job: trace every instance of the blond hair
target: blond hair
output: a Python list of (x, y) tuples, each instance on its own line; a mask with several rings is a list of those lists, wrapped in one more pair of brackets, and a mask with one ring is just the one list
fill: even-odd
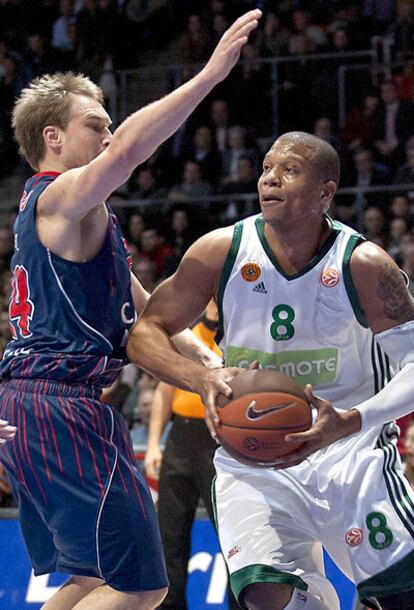
[(44, 159), (46, 152), (46, 146), (42, 135), (45, 127), (51, 125), (66, 130), (69, 120), (71, 101), (71, 95), (83, 95), (91, 98), (103, 104), (103, 91), (87, 77), (81, 74), (75, 74), (71, 72), (59, 73), (44, 75), (33, 80), (28, 87), (23, 89), (14, 106), (12, 118), (12, 123), (15, 138), (19, 146), (20, 153), (24, 156), (33, 169), (38, 171), (40, 162)]

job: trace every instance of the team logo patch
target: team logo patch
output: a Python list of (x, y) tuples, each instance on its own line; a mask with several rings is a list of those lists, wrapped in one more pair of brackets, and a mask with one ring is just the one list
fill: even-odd
[(346, 532), (345, 536), (345, 540), (348, 545), (352, 547), (354, 547), (360, 545), (363, 540), (363, 531), (359, 528), (353, 527)]
[(330, 288), (330, 287), (334, 287), (338, 283), (340, 278), (337, 270), (333, 268), (329, 268), (324, 270), (321, 275), (321, 281), (323, 285)]
[(227, 560), (231, 559), (232, 557), (241, 551), (241, 547), (237, 545), (236, 545), (228, 551)]
[(252, 282), (257, 281), (261, 274), (261, 269), (258, 263), (250, 262), (243, 265), (241, 269), (241, 275), (244, 280), (248, 282)]

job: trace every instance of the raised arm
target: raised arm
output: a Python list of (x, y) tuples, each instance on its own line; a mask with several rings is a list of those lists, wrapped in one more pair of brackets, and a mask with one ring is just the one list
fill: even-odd
[[(218, 44), (206, 66), (192, 79), (165, 97), (143, 108), (129, 117), (118, 127), (105, 150), (87, 165), (64, 172), (45, 192), (41, 199), (44, 213), (50, 206), (50, 211), (55, 212), (58, 208), (60, 213), (73, 219), (83, 218), (97, 205), (106, 200), (111, 193), (128, 179), (135, 167), (147, 159), (163, 141), (172, 135), (210, 91), (225, 78), (238, 60), (241, 49), (246, 42), (251, 31), (257, 27), (257, 21), (261, 15), (260, 10), (253, 10), (240, 17), (226, 32)], [(103, 115), (96, 119), (97, 128), (109, 130)]]

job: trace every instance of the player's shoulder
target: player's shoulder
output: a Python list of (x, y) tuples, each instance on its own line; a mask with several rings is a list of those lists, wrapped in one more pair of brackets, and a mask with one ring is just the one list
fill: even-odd
[(368, 241), (363, 241), (356, 247), (351, 256), (350, 265), (352, 278), (358, 293), (361, 298), (371, 298), (386, 288), (406, 292), (406, 281), (403, 274), (393, 259), (384, 249), (372, 242)]
[(350, 261), (352, 273), (371, 273), (376, 270), (379, 271), (384, 265), (388, 264), (398, 270), (398, 268), (395, 262), (392, 258), (383, 248), (372, 242), (367, 240), (362, 240), (352, 253)]

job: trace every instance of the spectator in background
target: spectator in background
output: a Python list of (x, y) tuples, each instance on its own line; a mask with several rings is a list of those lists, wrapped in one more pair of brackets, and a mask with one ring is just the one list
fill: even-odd
[(211, 129), (206, 126), (199, 126), (194, 133), (192, 146), (188, 152), (188, 159), (195, 161), (199, 164), (201, 172), (202, 178), (211, 184), (217, 184), (218, 181), (222, 172), (222, 159), (220, 154), (214, 144)]
[(409, 229), (409, 225), (407, 220), (402, 217), (395, 217), (391, 219), (389, 225), (389, 229), (390, 239), (387, 248), (387, 252), (396, 260), (397, 264), (401, 265), (401, 239), (404, 235), (408, 233)]
[(246, 155), (255, 160), (255, 164), (257, 167), (257, 156), (255, 150), (248, 145), (247, 140), (247, 129), (238, 125), (234, 125), (228, 129), (228, 148), (223, 152), (222, 156), (223, 176), (221, 181), (223, 185), (238, 181), (239, 175), (239, 160), (241, 157)]
[[(368, 187), (378, 185), (386, 185), (389, 179), (389, 172), (381, 166), (374, 163), (374, 156), (372, 151), (367, 149), (359, 149), (354, 152), (353, 157), (353, 165), (348, 185), (352, 187)], [(384, 194), (375, 192), (371, 193), (360, 192), (354, 197), (353, 204), (357, 210), (361, 210), (369, 206), (375, 206), (385, 208), (386, 202), (386, 198)]]
[(325, 46), (327, 43), (327, 39), (325, 34), (322, 29), (316, 25), (310, 23), (310, 16), (306, 11), (297, 9), (292, 13), (292, 32), (297, 35), (304, 35), (312, 42), (315, 49)]
[(197, 237), (197, 232), (194, 226), (194, 222), (191, 213), (192, 209), (187, 206), (175, 206), (170, 212), (170, 218), (169, 225), (166, 232), (166, 241), (172, 248), (174, 253), (177, 257), (181, 258), (184, 253), (190, 246)]
[(346, 116), (345, 123), (340, 134), (340, 140), (352, 150), (362, 147), (366, 147), (372, 143), (374, 130), (374, 119), (380, 103), (379, 92), (375, 89), (370, 89), (364, 96), (361, 108), (357, 106), (352, 107)]
[(211, 106), (210, 113), (211, 129), (218, 149), (221, 153), (226, 149), (228, 138), (228, 132), (230, 125), (230, 114), (227, 102), (223, 99), (216, 99)]
[(161, 277), (163, 270), (165, 259), (172, 255), (172, 247), (165, 243), (163, 234), (158, 226), (152, 225), (154, 226), (146, 226), (141, 233), (141, 248), (138, 253), (138, 258), (145, 258), (155, 263), (157, 271), (157, 278)]
[(235, 105), (234, 110), (235, 117), (239, 123), (249, 128), (255, 137), (260, 136), (265, 136), (269, 134), (270, 126), (271, 107), (269, 93), (269, 68), (258, 61), (258, 51), (256, 45), (252, 43), (248, 43), (243, 47), (241, 55), (242, 63), (235, 69), (233, 78), (232, 89), (232, 95), (234, 100), (243, 100), (242, 103)]
[[(223, 194), (256, 194), (258, 176), (256, 167), (253, 159), (248, 155), (241, 155), (238, 161), (237, 172), (235, 178), (226, 183), (222, 190)], [(249, 201), (236, 199), (230, 202), (221, 217), (224, 222), (233, 221), (255, 212), (259, 212), (259, 208)], [(254, 197), (255, 201), (258, 198)]]
[(152, 261), (147, 258), (140, 258), (138, 254), (137, 254), (133, 263), (132, 269), (137, 276), (140, 277), (140, 282), (149, 293), (152, 293), (155, 288), (157, 284), (158, 278), (158, 273), (156, 264)]
[(47, 74), (56, 72), (59, 68), (59, 60), (56, 54), (51, 49), (49, 43), (40, 32), (35, 32), (28, 35), (26, 41), (26, 50), (23, 56), (22, 74), (25, 86), (35, 78)]
[(266, 58), (270, 57), (287, 55), (290, 35), (287, 28), (282, 27), (279, 16), (273, 12), (269, 12), (264, 16), (263, 29), (258, 32), (257, 39), (257, 47), (260, 56)]
[(411, 421), (408, 426), (406, 430), (404, 439), (405, 461), (405, 474), (412, 488), (414, 489), (414, 421)]
[(127, 228), (128, 242), (130, 242), (134, 245), (139, 249), (141, 248), (141, 241), (142, 233), (145, 227), (145, 223), (144, 218), (142, 214), (138, 212), (135, 212), (130, 215)]
[(200, 200), (201, 205), (203, 198), (207, 198), (213, 194), (213, 190), (212, 185), (202, 179), (200, 164), (195, 161), (186, 161), (184, 165), (182, 176), (182, 181), (171, 188), (168, 194), (169, 199), (177, 201), (177, 202), (195, 198)]
[(392, 197), (390, 205), (390, 212), (393, 217), (397, 217), (405, 219), (410, 224), (412, 220), (412, 216), (410, 208), (410, 202), (407, 196), (402, 194), (397, 194)]
[(365, 209), (365, 211), (363, 215), (364, 223), (363, 231), (365, 236), (368, 240), (372, 241), (381, 247), (386, 248), (388, 240), (386, 230), (385, 216), (383, 210), (374, 206), (372, 206)]
[(186, 31), (183, 35), (180, 42), (181, 62), (184, 63), (198, 63), (204, 61), (208, 57), (211, 45), (210, 38), (208, 33), (199, 15), (195, 14), (188, 15), (187, 22)]
[(392, 32), (394, 40), (394, 50), (396, 61), (404, 61), (413, 57), (414, 43), (414, 7), (412, 2), (398, 2), (398, 16), (392, 28)]
[(51, 44), (52, 48), (59, 50), (63, 54), (74, 51), (74, 39), (70, 32), (70, 27), (76, 24), (76, 18), (73, 11), (73, 0), (60, 0), (59, 10), (61, 15), (54, 21), (52, 29), (52, 37)]
[(18, 160), (17, 146), (13, 136), (11, 124), (11, 113), (15, 98), (20, 94), (23, 84), (15, 54), (7, 52), (0, 58), (0, 175), (9, 175), (17, 164)]
[(374, 125), (374, 145), (381, 159), (394, 171), (400, 162), (401, 163), (405, 140), (414, 133), (414, 110), (413, 103), (400, 99), (397, 85), (391, 80), (385, 80), (381, 87), (381, 96), (382, 104), (376, 113)]
[(154, 199), (166, 197), (166, 193), (165, 189), (160, 188), (156, 180), (153, 168), (146, 166), (140, 166), (133, 173), (128, 183), (128, 191), (131, 196), (135, 198), (144, 200), (149, 199)]
[(405, 148), (406, 157), (404, 163), (399, 167), (394, 180), (394, 183), (399, 184), (410, 183), (414, 183), (414, 134), (406, 141)]

